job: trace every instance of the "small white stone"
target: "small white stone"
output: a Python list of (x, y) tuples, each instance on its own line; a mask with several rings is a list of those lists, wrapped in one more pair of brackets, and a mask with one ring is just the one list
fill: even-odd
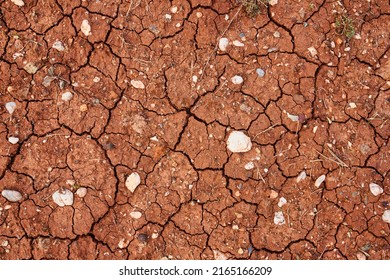
[(5, 106), (7, 111), (8, 111), (9, 114), (13, 114), (14, 110), (15, 112), (16, 107), (16, 103), (14, 102), (7, 102)]
[(271, 191), (269, 196), (272, 200), (273, 199), (278, 197), (278, 193), (276, 191), (272, 190)]
[(280, 32), (276, 31), (273, 33), (273, 36), (276, 38), (280, 38)]
[(93, 82), (97, 83), (101, 80), (100, 77), (96, 77), (98, 76), (94, 77)]
[(91, 34), (91, 27), (88, 20), (86, 19), (85, 18), (82, 22), (81, 27), (81, 32), (86, 36), (92, 35)]
[(17, 144), (19, 142), (19, 138), (17, 137), (12, 137), (12, 136), (8, 138), (8, 141), (12, 144)]
[(12, 2), (16, 5), (20, 7), (24, 6), (25, 4), (23, 0), (11, 0), (11, 2)]
[(198, 77), (195, 75), (193, 77), (192, 75), (192, 80), (195, 84), (198, 80)]
[(141, 179), (139, 174), (135, 172), (134, 172), (128, 176), (126, 180), (125, 185), (129, 191), (130, 190), (133, 193), (138, 186), (141, 182)]
[(34, 74), (38, 71), (38, 67), (36, 67), (33, 63), (29, 62), (31, 63), (28, 63), (22, 68), (30, 74)]
[(197, 12), (196, 14), (197, 18), (200, 18), (204, 15), (200, 12)]
[(61, 207), (68, 205), (72, 205), (73, 203), (73, 194), (70, 190), (66, 189), (60, 189), (62, 190), (57, 190), (57, 191), (53, 193), (52, 198), (55, 203)]
[(269, 2), (269, 5), (273, 6), (277, 4), (278, 2), (278, 0), (269, 0), (268, 4)]
[(5, 198), (9, 201), (12, 202), (16, 202), (21, 200), (22, 198), (22, 194), (20, 192), (13, 190), (4, 189), (1, 194)]
[(240, 153), (249, 151), (252, 147), (251, 139), (241, 131), (232, 131), (229, 136), (227, 142), (227, 147), (231, 152), (236, 153)]
[(144, 83), (142, 81), (138, 80), (131, 80), (131, 85), (135, 88), (140, 89), (144, 89), (145, 87)]
[(306, 178), (306, 172), (304, 171), (302, 171), (298, 176), (296, 180), (297, 184), (298, 183)]
[(315, 182), (315, 187), (319, 187), (325, 180), (326, 176), (324, 175), (320, 175), (322, 176), (319, 176)]
[(65, 101), (69, 101), (73, 98), (73, 94), (71, 92), (67, 91), (68, 92), (64, 92), (61, 97), (62, 100)]
[(287, 203), (287, 200), (283, 197), (282, 196), (279, 200), (278, 205), (278, 207), (281, 207)]
[(227, 48), (229, 41), (227, 38), (220, 38), (219, 43), (218, 45), (220, 50), (222, 51), (226, 51), (227, 49)]
[(53, 48), (59, 51), (63, 51), (65, 50), (64, 46), (62, 42), (58, 40), (57, 40), (53, 43), (52, 48)]
[(77, 188), (76, 194), (81, 198), (85, 197), (87, 193), (87, 188), (83, 187), (82, 187), (78, 189)]
[(171, 12), (175, 14), (176, 12), (177, 14), (178, 8), (177, 6), (172, 6), (170, 10), (171, 10)]
[(154, 136), (149, 139), (156, 142), (158, 142), (159, 141), (157, 137), (158, 136)]
[(134, 219), (138, 219), (142, 217), (142, 213), (138, 211), (134, 211), (130, 213), (130, 216)]
[(354, 109), (355, 108), (357, 107), (355, 103), (351, 102), (352, 103), (349, 103), (350, 108)]
[(241, 47), (245, 46), (245, 44), (237, 40), (234, 40), (233, 43), (234, 46)]
[(249, 163), (245, 164), (244, 168), (247, 170), (250, 170), (254, 168), (254, 163), (252, 162), (247, 162)]
[(291, 120), (295, 122), (298, 122), (299, 120), (299, 116), (290, 114), (287, 112), (287, 117)]
[(382, 220), (387, 223), (390, 223), (390, 210), (385, 210), (382, 216)]
[(165, 20), (170, 21), (172, 19), (172, 15), (168, 14), (165, 14), (164, 16)]
[(314, 47), (309, 47), (308, 50), (313, 57), (315, 57), (316, 56), (318, 52), (317, 51)]
[(371, 193), (375, 196), (377, 196), (383, 193), (384, 189), (377, 184), (375, 183), (370, 183), (369, 186)]
[(275, 212), (274, 217), (274, 223), (277, 225), (281, 225), (285, 224), (285, 219), (282, 211), (277, 211), (279, 212)]
[(235, 76), (231, 78), (232, 83), (235, 84), (239, 84), (243, 83), (243, 78), (241, 76), (237, 75), (235, 75)]
[(158, 238), (159, 234), (157, 233), (153, 233), (151, 236), (152, 239), (154, 239)]

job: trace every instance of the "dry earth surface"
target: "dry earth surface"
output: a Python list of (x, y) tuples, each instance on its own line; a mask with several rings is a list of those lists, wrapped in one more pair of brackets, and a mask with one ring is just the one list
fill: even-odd
[(0, 193), (0, 259), (390, 259), (390, 177), (389, 172), (390, 96), (390, 6), (388, 0), (278, 0), (265, 1), (207, 0), (102, 0), (98, 1), (64, 0), (0, 0)]

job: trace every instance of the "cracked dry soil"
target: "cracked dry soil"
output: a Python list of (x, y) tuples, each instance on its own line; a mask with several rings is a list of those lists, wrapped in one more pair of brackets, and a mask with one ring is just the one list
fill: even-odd
[[(0, 259), (390, 259), (390, 232), (387, 214), (390, 208), (389, 144), (390, 122), (390, 69), (389, 54), (390, 6), (387, 0), (356, 1), (308, 0), (281, 0), (260, 6), (256, 14), (248, 15), (242, 1), (184, 0), (104, 0), (100, 1), (60, 0), (1, 0), (0, 8), (0, 192)], [(233, 153), (227, 149), (226, 142), (231, 131), (243, 131), (253, 143), (249, 152)], [(60, 207), (53, 200), (53, 192), (73, 193), (73, 202)], [(345, 34), (337, 23), (341, 16), (352, 20), (355, 34)], [(140, 176), (140, 183), (132, 193), (126, 186), (126, 179), (134, 172)], [(7, 190), (16, 191), (22, 195), (13, 202), (3, 197)], [(373, 193), (369, 185), (376, 184), (381, 191)], [(322, 183), (316, 180), (322, 175), (326, 177)]]

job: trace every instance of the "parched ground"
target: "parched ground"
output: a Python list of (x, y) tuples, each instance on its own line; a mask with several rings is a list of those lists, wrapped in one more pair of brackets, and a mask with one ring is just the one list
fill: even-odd
[[(259, 1), (213, 0), (102, 0), (98, 1), (62, 0), (0, 0), (0, 192), (0, 259), (390, 259), (390, 177), (389, 173), (390, 97), (390, 3), (386, 0), (300, 0)], [(251, 139), (246, 152), (232, 152), (226, 147), (231, 131), (241, 131)]]

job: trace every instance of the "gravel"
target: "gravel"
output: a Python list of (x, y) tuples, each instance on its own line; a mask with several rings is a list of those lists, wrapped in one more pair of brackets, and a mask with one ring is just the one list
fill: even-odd
[(369, 186), (371, 193), (375, 196), (377, 196), (383, 193), (384, 189), (377, 184), (375, 183), (370, 183)]
[(16, 202), (22, 200), (22, 194), (20, 192), (13, 190), (4, 189), (1, 194), (5, 198), (9, 201), (12, 202)]
[(250, 151), (252, 147), (251, 139), (241, 131), (232, 131), (229, 136), (227, 142), (227, 149), (234, 153), (241, 153)]
[(66, 189), (60, 189), (53, 193), (52, 197), (54, 202), (59, 206), (61, 207), (74, 204), (73, 203), (73, 194), (70, 190)]
[(226, 51), (227, 49), (228, 43), (229, 45), (229, 40), (226, 38), (221, 38), (220, 37), (218, 46), (221, 51)]
[(14, 110), (15, 112), (16, 107), (16, 103), (14, 102), (7, 102), (5, 106), (7, 111), (8, 111), (9, 114), (13, 114)]
[(133, 193), (138, 186), (141, 182), (141, 179), (139, 174), (135, 172), (134, 172), (128, 176), (126, 180), (125, 185), (129, 191), (130, 190)]

